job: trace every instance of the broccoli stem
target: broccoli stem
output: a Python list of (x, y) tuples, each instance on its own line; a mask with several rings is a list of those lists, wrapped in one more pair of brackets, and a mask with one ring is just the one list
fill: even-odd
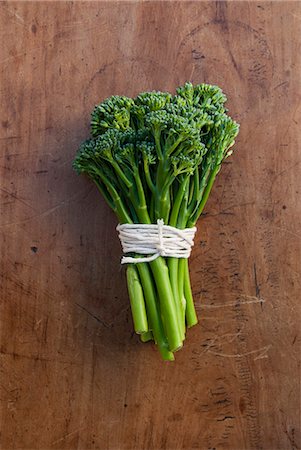
[[(114, 205), (114, 210), (116, 213), (121, 223), (131, 223), (132, 221), (128, 213), (127, 209), (126, 209), (122, 200), (117, 191), (109, 180), (102, 172), (98, 171), (97, 170), (97, 175), (98, 175), (102, 183), (106, 185), (108, 192), (111, 198)], [(101, 193), (101, 185), (100, 183), (96, 183), (100, 191)], [(107, 197), (104, 198), (107, 199)]]
[[(175, 351), (182, 347), (182, 341), (181, 334), (177, 319), (177, 314), (167, 266), (165, 261), (161, 256), (155, 260), (149, 263), (152, 271), (158, 294), (163, 325), (168, 341), (170, 351)], [(135, 181), (138, 185), (137, 190), (139, 193), (139, 202), (134, 205), (138, 218), (141, 223), (146, 223), (150, 224), (151, 222), (148, 211), (142, 184), (139, 177), (135, 175)]]
[[(212, 170), (210, 174), (208, 173), (203, 176), (200, 188), (198, 189), (198, 193), (195, 198), (196, 204), (197, 202), (197, 207), (192, 216), (191, 215), (191, 207), (188, 207), (186, 215), (187, 221), (187, 227), (193, 227), (201, 214), (207, 201), (214, 182), (216, 176), (220, 168), (219, 164)], [(186, 301), (186, 318), (187, 326), (190, 327), (194, 325), (198, 322), (197, 315), (195, 309), (192, 293), (190, 279), (188, 260), (184, 261), (180, 261), (180, 266), (179, 271), (181, 271), (181, 278), (183, 271), (184, 289), (184, 294)], [(195, 182), (199, 178), (195, 177)], [(181, 287), (179, 285), (179, 290)]]
[(152, 180), (149, 168), (149, 164), (145, 158), (144, 159), (143, 163), (144, 165), (144, 171), (146, 182), (148, 186), (148, 187), (153, 194), (155, 193), (155, 186)]
[[(183, 313), (183, 299), (180, 298), (180, 293), (178, 281), (178, 265), (179, 261), (178, 258), (174, 258), (170, 257), (167, 262), (169, 270), (170, 279), (177, 311), (179, 325), (182, 335), (183, 340), (185, 336), (185, 316)], [(178, 189), (172, 210), (170, 218), (169, 225), (176, 227), (178, 222), (178, 218), (181, 204), (186, 190), (187, 188), (187, 184), (189, 180), (188, 174), (181, 183)]]
[(184, 323), (184, 330), (185, 328), (185, 324), (186, 304), (187, 304), (186, 299), (184, 293), (184, 280), (185, 282), (184, 275), (184, 267), (183, 263), (185, 262), (185, 258), (182, 258), (178, 260), (178, 275), (177, 279), (178, 283), (178, 290), (179, 294), (180, 304), (181, 322)]
[(210, 175), (207, 183), (205, 188), (200, 202), (196, 210), (188, 221), (187, 227), (194, 227), (196, 223), (203, 210), (205, 205), (207, 201), (213, 185), (216, 176), (220, 169), (220, 166), (216, 166), (212, 171)]
[(182, 307), (179, 295), (178, 282), (178, 260), (179, 259), (170, 257), (169, 259), (168, 257), (167, 263), (169, 271), (170, 283), (172, 288), (174, 299), (176, 309), (177, 313), (177, 318), (179, 327), (181, 334), (182, 339), (184, 340), (185, 336), (185, 320), (183, 320), (182, 309)]
[(179, 145), (184, 139), (184, 138), (181, 134), (175, 141), (175, 142), (170, 145), (166, 145), (166, 149), (165, 152), (168, 158), (170, 156)]
[(144, 263), (139, 263), (137, 267), (142, 285), (146, 304), (148, 313), (149, 323), (150, 328), (152, 331), (153, 337), (159, 348), (159, 350), (163, 359), (171, 361), (174, 360), (173, 353), (169, 350), (168, 346), (168, 342), (166, 337), (164, 331), (156, 296), (153, 280), (151, 274), (149, 270), (148, 264)]
[(163, 325), (168, 341), (170, 351), (177, 351), (183, 346), (182, 337), (178, 323), (178, 317), (170, 281), (168, 269), (164, 259), (161, 256), (149, 263), (153, 274), (156, 285), (160, 303), (160, 308), (162, 317)]
[(160, 160), (162, 160), (162, 156), (161, 141), (161, 129), (160, 131), (154, 130), (154, 136), (156, 148), (157, 153), (159, 161)]
[(140, 336), (140, 340), (144, 343), (148, 342), (152, 340), (153, 340), (153, 335), (151, 331), (147, 331), (149, 332), (142, 333)]
[(138, 273), (136, 268), (133, 264), (129, 264), (126, 271), (128, 289), (130, 300), (132, 314), (134, 325), (134, 329), (137, 334), (147, 333), (149, 329), (148, 324), (144, 299), (142, 288), (140, 282)]
[[(187, 304), (184, 292), (185, 274), (184, 269), (184, 265), (185, 259), (181, 257), (178, 261), (178, 293), (180, 299), (181, 313), (181, 318), (185, 325), (185, 313)], [(187, 218), (186, 220), (188, 203), (189, 193), (189, 189), (187, 188), (188, 184), (189, 176), (187, 182), (185, 179), (185, 189), (183, 189), (182, 200), (180, 205), (179, 212), (177, 220), (177, 227), (183, 230), (186, 226)], [(181, 188), (180, 186), (179, 190), (180, 192)]]
[[(142, 333), (146, 333), (148, 330), (148, 326), (146, 313), (145, 306), (144, 295), (138, 274), (136, 268), (134, 264), (128, 264), (126, 271), (127, 283), (130, 300), (132, 314), (134, 325), (135, 332), (139, 334)], [(131, 218), (122, 214), (117, 214), (120, 223), (132, 223)]]
[(97, 187), (99, 191), (103, 196), (109, 207), (116, 213), (117, 211), (116, 207), (109, 194), (105, 185), (103, 185), (101, 181), (96, 179), (97, 178), (93, 178), (93, 180)]
[(127, 177), (122, 170), (117, 162), (112, 158), (112, 159), (110, 162), (116, 173), (116, 174), (121, 182), (122, 181), (127, 188), (130, 189), (132, 188), (132, 183)]
[[(184, 274), (184, 293), (186, 301), (186, 318), (187, 326), (190, 327), (194, 325), (198, 322), (197, 315), (195, 309), (192, 293), (190, 279), (188, 260), (179, 263), (181, 264), (181, 270)], [(220, 166), (216, 166), (212, 171), (209, 177), (204, 177), (203, 180), (207, 180), (208, 178), (207, 184), (203, 183), (202, 189), (199, 189), (199, 196), (201, 193), (201, 199), (197, 208), (196, 212), (194, 212), (193, 216), (188, 219), (187, 226), (190, 227), (194, 226), (197, 220), (201, 214), (207, 201), (214, 182), (216, 176), (219, 170)]]
[(167, 224), (169, 215), (170, 201), (170, 192), (169, 188), (171, 183), (170, 182), (169, 165), (169, 161), (165, 159), (160, 159), (158, 165), (157, 175), (156, 180), (156, 189), (154, 198), (155, 206), (155, 220), (159, 219), (163, 219)]
[(189, 327), (191, 327), (197, 324), (198, 320), (197, 315), (195, 309), (192, 293), (190, 280), (189, 267), (188, 259), (185, 259), (180, 262), (184, 261), (183, 262), (184, 282), (184, 293), (186, 301), (186, 309), (185, 313), (187, 325)]
[(144, 189), (142, 184), (138, 168), (135, 167), (133, 173), (134, 171), (134, 177), (136, 185), (138, 197), (139, 207), (143, 209), (147, 210), (147, 206), (146, 201)]

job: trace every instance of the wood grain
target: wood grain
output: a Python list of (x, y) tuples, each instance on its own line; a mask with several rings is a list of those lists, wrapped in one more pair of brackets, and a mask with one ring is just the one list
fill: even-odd
[[(1, 88), (0, 218), (1, 254), (1, 436), (3, 449), (101, 449), (105, 450), (222, 449), (236, 450), (255, 449), (273, 450), (300, 449), (300, 373), (298, 364), (300, 353), (300, 161), (300, 2), (158, 2), (1, 2), (0, 11), (2, 43), (0, 52)], [(188, 79), (196, 83), (204, 81), (220, 85), (228, 95), (230, 112), (242, 125), (235, 153), (222, 170), (200, 223), (190, 266), (200, 324), (189, 332), (186, 344), (172, 365), (162, 363), (152, 345), (141, 344), (133, 332), (124, 275), (119, 265), (121, 249), (114, 230), (117, 221), (93, 186), (72, 171), (71, 162), (79, 143), (88, 135), (89, 114), (94, 104), (112, 94), (134, 95), (143, 90), (171, 90)]]

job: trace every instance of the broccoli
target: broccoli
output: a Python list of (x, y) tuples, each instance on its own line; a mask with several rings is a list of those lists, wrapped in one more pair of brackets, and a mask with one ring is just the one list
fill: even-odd
[[(159, 219), (164, 219), (164, 223), (182, 229), (194, 226), (202, 212), (222, 163), (232, 152), (232, 148), (240, 126), (227, 115), (225, 107), (226, 97), (219, 87), (206, 84), (195, 85), (187, 83), (177, 89), (175, 95), (159, 92), (143, 92), (133, 99), (123, 96), (113, 96), (94, 107), (91, 119), (91, 138), (81, 145), (73, 163), (74, 169), (80, 174), (86, 174), (96, 185), (108, 204), (116, 214), (120, 223), (155, 223)], [(197, 318), (192, 297), (187, 259), (167, 258), (160, 257), (148, 263), (127, 264), (127, 280), (135, 331), (140, 334), (143, 342), (154, 339), (164, 360), (174, 360), (173, 352), (181, 348), (185, 337), (186, 328), (197, 324)]]

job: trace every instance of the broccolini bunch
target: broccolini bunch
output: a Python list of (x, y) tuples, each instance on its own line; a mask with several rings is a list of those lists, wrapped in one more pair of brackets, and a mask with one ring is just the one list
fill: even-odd
[[(116, 214), (120, 223), (156, 223), (158, 219), (163, 219), (165, 224), (182, 229), (194, 226), (202, 212), (221, 164), (229, 156), (240, 126), (229, 117), (224, 106), (226, 97), (219, 87), (206, 84), (195, 85), (187, 83), (177, 89), (176, 94), (157, 92), (141, 93), (134, 99), (123, 96), (112, 96), (95, 107), (91, 119), (91, 137), (81, 145), (73, 164), (76, 171), (88, 175), (94, 182), (110, 207)], [(161, 256), (153, 261), (127, 265), (127, 280), (135, 331), (140, 335), (143, 342), (154, 339), (164, 360), (174, 360), (174, 352), (182, 347), (187, 327), (195, 325), (197, 321), (189, 278), (188, 260)]]

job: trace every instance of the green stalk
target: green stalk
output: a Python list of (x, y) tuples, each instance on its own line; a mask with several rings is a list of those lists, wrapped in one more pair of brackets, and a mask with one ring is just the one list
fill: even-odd
[[(181, 278), (183, 275), (184, 283), (183, 285), (184, 289), (184, 293), (186, 301), (186, 318), (187, 326), (190, 327), (196, 324), (198, 321), (193, 300), (190, 279), (188, 260), (181, 262)], [(195, 200), (199, 200), (201, 197), (201, 200), (196, 210), (190, 218), (187, 223), (187, 227), (195, 226), (196, 221), (201, 214), (207, 201), (213, 185), (216, 176), (219, 170), (220, 166), (216, 166), (210, 175), (207, 184), (204, 184), (203, 189), (199, 189), (198, 195)], [(191, 208), (188, 208), (187, 213), (187, 217), (189, 217), (191, 212)]]
[[(178, 321), (183, 340), (184, 340), (185, 336), (185, 316), (183, 313), (183, 302), (180, 298), (179, 292), (178, 277), (178, 267), (179, 259), (170, 257), (167, 261), (172, 289), (173, 291), (178, 318)], [(178, 219), (180, 208), (183, 198), (185, 192), (187, 187), (187, 184), (189, 180), (188, 174), (182, 182), (181, 182), (175, 198), (174, 205), (172, 209), (169, 224), (170, 225), (176, 228)]]
[(142, 184), (138, 169), (138, 168), (135, 167), (133, 171), (134, 175), (135, 182), (136, 184), (138, 197), (139, 205), (143, 207), (143, 209), (146, 209), (147, 205), (146, 202), (144, 189)]
[(184, 179), (185, 180), (181, 180), (177, 193), (171, 213), (170, 218), (169, 224), (172, 226), (176, 227), (178, 224), (178, 220), (183, 199), (184, 195), (186, 192), (187, 184), (189, 180), (189, 175), (186, 175)]
[(110, 196), (105, 185), (103, 185), (101, 181), (94, 178), (93, 180), (101, 194), (102, 194), (105, 200), (111, 209), (116, 213), (116, 208), (114, 203), (110, 197)]
[(154, 135), (156, 148), (157, 154), (159, 160), (162, 160), (163, 154), (162, 156), (161, 141), (161, 131), (154, 131)]
[(152, 340), (153, 340), (153, 335), (151, 331), (147, 331), (149, 332), (142, 333), (140, 336), (140, 340), (144, 343), (148, 342)]
[[(187, 302), (185, 296), (184, 290), (185, 278), (185, 273), (184, 269), (185, 265), (185, 258), (178, 258), (178, 293), (180, 299), (181, 313), (181, 318), (185, 325), (185, 317), (187, 306)], [(183, 192), (182, 200), (179, 212), (177, 223), (177, 228), (184, 229), (186, 225), (186, 218), (188, 202), (189, 192), (185, 185)], [(188, 179), (189, 181), (189, 176)]]
[(166, 180), (170, 180), (170, 176), (168, 175), (169, 169), (169, 161), (165, 159), (159, 159), (159, 162), (157, 172), (156, 182), (155, 203), (155, 219), (159, 219), (163, 218), (167, 222), (166, 217), (162, 217), (162, 213), (164, 216), (168, 215), (167, 210), (169, 214), (170, 198), (169, 185), (164, 182), (163, 184), (162, 181)]
[[(177, 314), (174, 302), (173, 294), (170, 282), (168, 270), (165, 260), (161, 257), (149, 263), (152, 270), (159, 298), (163, 325), (168, 341), (170, 351), (175, 351), (182, 347), (182, 341), (177, 319)], [(138, 188), (140, 201), (139, 205), (134, 205), (136, 212), (141, 223), (145, 223), (147, 224), (151, 223), (146, 204), (145, 197), (142, 193), (141, 189), (143, 189), (142, 185)]]
[[(131, 223), (132, 221), (120, 197), (118, 193), (107, 177), (101, 172), (97, 170), (97, 173), (101, 181), (105, 184), (114, 204), (116, 213), (119, 219), (123, 223)], [(99, 188), (98, 184), (97, 185)]]
[(180, 331), (182, 339), (183, 341), (185, 338), (185, 318), (183, 321), (182, 306), (179, 294), (178, 283), (178, 258), (168, 257), (167, 262), (169, 272), (169, 276), (172, 289), (177, 313), (177, 318)]
[(177, 278), (178, 284), (178, 293), (180, 301), (180, 305), (181, 323), (184, 323), (184, 330), (185, 328), (185, 317), (187, 304), (184, 292), (184, 265), (185, 259), (183, 258), (179, 258), (178, 261), (178, 274)]
[(155, 223), (155, 220), (154, 215), (155, 217), (154, 208), (154, 204), (155, 202), (153, 194), (150, 199), (150, 204), (149, 211), (151, 212), (149, 212), (152, 223)]
[[(143, 292), (139, 278), (138, 274), (137, 269), (134, 264), (128, 264), (126, 271), (127, 283), (130, 300), (132, 315), (134, 324), (134, 328), (136, 333), (141, 334), (141, 340), (145, 342), (150, 333), (148, 325)], [(132, 219), (127, 215), (123, 214), (123, 209), (121, 209), (121, 213), (117, 211), (117, 216), (120, 223), (132, 223)]]
[(215, 167), (210, 175), (209, 179), (203, 194), (202, 199), (197, 209), (193, 214), (193, 215), (189, 220), (187, 226), (189, 227), (193, 227), (201, 214), (207, 201), (213, 185), (216, 176), (220, 168), (220, 166), (216, 166), (218, 167)]
[(124, 172), (120, 167), (118, 163), (113, 159), (111, 160), (113, 161), (109, 161), (114, 169), (118, 177), (124, 184), (128, 189), (131, 189), (133, 184), (132, 183), (126, 176)]
[(155, 193), (155, 186), (152, 180), (149, 168), (149, 164), (145, 157), (143, 161), (144, 169), (145, 179), (148, 187), (153, 194)]
[(135, 332), (138, 334), (146, 333), (149, 330), (145, 306), (143, 293), (138, 274), (136, 268), (133, 264), (129, 264), (126, 271), (127, 278), (127, 282), (129, 295)]
[(187, 325), (188, 327), (192, 327), (198, 323), (198, 320), (197, 315), (195, 309), (192, 293), (190, 281), (189, 267), (188, 263), (188, 259), (182, 259), (181, 262), (183, 266), (184, 280), (184, 293), (186, 301), (186, 308), (185, 313)]
[[(165, 151), (168, 158), (174, 151), (183, 141), (184, 140), (182, 136), (179, 136), (173, 144), (169, 146), (167, 144)], [(180, 149), (179, 150), (180, 152)]]
[[(195, 196), (195, 189), (198, 188), (199, 183), (198, 182), (196, 178), (197, 178), (198, 171), (198, 167), (194, 172), (194, 178), (192, 182), (190, 184), (188, 190), (189, 188), (189, 192), (188, 205), (192, 205), (191, 204)], [(189, 208), (190, 207), (186, 208), (189, 209)]]
[(148, 264), (144, 263), (139, 263), (137, 267), (142, 285), (146, 304), (147, 308), (147, 312), (149, 321), (149, 326), (152, 331), (153, 336), (156, 343), (157, 344), (163, 360), (167, 360), (171, 361), (174, 360), (173, 352), (169, 351), (167, 338), (165, 336), (161, 317), (160, 316), (160, 312), (158, 308), (155, 290), (153, 281), (149, 269)]
[(194, 173), (193, 178), (194, 179), (191, 178), (190, 194), (188, 203), (187, 212), (187, 217), (190, 217), (193, 212), (194, 209), (196, 204), (198, 204), (199, 198), (200, 195), (201, 197), (201, 192), (199, 178), (199, 168), (197, 167)]
[(149, 263), (155, 280), (160, 303), (161, 314), (164, 328), (168, 341), (170, 351), (177, 351), (183, 346), (182, 337), (178, 323), (177, 316), (177, 312), (170, 282), (168, 269), (164, 259), (161, 256)]

